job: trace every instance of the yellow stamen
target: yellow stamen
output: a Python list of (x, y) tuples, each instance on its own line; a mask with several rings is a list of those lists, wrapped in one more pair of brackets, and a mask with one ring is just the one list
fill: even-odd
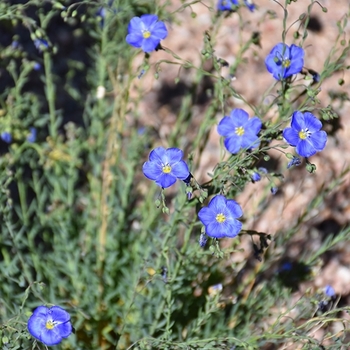
[(306, 131), (302, 130), (298, 133), (299, 138), (303, 140), (304, 140), (308, 137), (308, 133)]
[(166, 173), (167, 174), (171, 172), (171, 166), (169, 165), (164, 165), (162, 169), (163, 173)]
[(54, 322), (52, 320), (48, 320), (46, 323), (45, 327), (50, 330), (54, 328), (55, 326)]
[(151, 36), (151, 32), (147, 30), (143, 31), (143, 36), (146, 40), (147, 39)]
[(235, 133), (239, 136), (243, 136), (245, 132), (244, 128), (241, 126), (240, 127), (236, 127), (235, 129)]
[(288, 68), (290, 66), (291, 62), (289, 59), (286, 59), (285, 61), (284, 59), (282, 63), (283, 67)]
[(220, 213), (216, 215), (216, 221), (220, 223), (222, 223), (226, 221), (226, 218), (224, 214)]

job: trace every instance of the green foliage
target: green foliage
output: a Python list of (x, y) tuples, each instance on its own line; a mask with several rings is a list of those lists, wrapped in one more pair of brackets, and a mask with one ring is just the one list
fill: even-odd
[[(303, 70), (304, 79), (287, 79), (274, 83), (259, 97), (260, 103), (251, 104), (232, 81), (242, 68), (249, 66), (247, 53), (259, 58), (264, 69), (259, 31), (252, 32), (247, 40), (244, 6), (233, 13), (217, 13), (214, 2), (190, 1), (133, 1), (122, 0), (108, 1), (30, 0), (21, 5), (7, 0), (0, 3), (0, 26), (9, 32), (20, 47), (1, 42), (1, 70), (6, 79), (0, 92), (0, 133), (7, 130), (13, 137), (11, 144), (2, 143), (0, 162), (0, 344), (3, 349), (46, 349), (44, 345), (29, 335), (26, 323), (35, 307), (42, 305), (59, 305), (70, 313), (75, 333), (56, 347), (62, 349), (274, 349), (292, 346), (296, 349), (344, 349), (348, 347), (349, 322), (344, 315), (350, 311), (339, 298), (329, 299), (312, 285), (326, 253), (334, 252), (350, 240), (349, 226), (329, 235), (315, 248), (305, 236), (297, 260), (290, 262), (286, 252), (312, 224), (315, 214), (341, 187), (350, 170), (348, 164), (331, 182), (327, 176), (322, 186), (310, 200), (308, 206), (277, 232), (259, 232), (248, 227), (259, 218), (274, 201), (269, 189), (287, 184), (293, 171), (279, 165), (271, 170), (271, 157), (277, 150), (287, 162), (292, 158), (282, 137), (282, 131), (289, 123), (294, 110), (316, 112), (324, 123), (329, 138), (335, 138), (340, 127), (339, 111), (350, 97), (336, 85), (327, 90), (332, 104), (325, 105), (318, 97), (324, 82), (336, 73), (345, 72), (350, 45), (346, 38), (347, 14), (336, 23), (338, 34), (316, 82), (312, 70)], [(142, 166), (152, 149), (158, 146), (183, 148), (192, 173), (198, 176), (201, 162), (211, 152), (206, 149), (219, 120), (232, 109), (232, 98), (263, 121), (259, 148), (229, 156), (220, 144), (220, 157), (209, 171), (209, 180), (202, 182), (194, 178), (188, 188), (182, 182), (173, 190), (161, 190), (142, 175)], [(181, 22), (179, 14), (188, 11), (194, 21), (198, 16), (193, 9), (195, 5), (203, 6), (210, 15), (211, 24), (203, 33), (202, 42), (192, 43), (198, 46), (198, 58), (191, 60), (183, 57), (172, 48), (162, 47), (162, 57), (156, 61), (126, 43), (127, 25), (132, 17), (155, 12), (170, 27)], [(242, 220), (244, 228), (236, 239), (209, 240), (207, 248), (201, 248), (198, 243), (202, 228), (196, 214), (212, 195), (220, 193), (230, 198), (237, 198), (249, 189), (252, 173), (262, 166), (270, 168), (262, 177), (265, 184), (254, 214), (247, 213)], [(150, 127), (144, 107), (145, 92), (138, 83), (146, 77), (150, 81), (165, 79), (168, 67), (179, 68), (173, 87), (180, 86), (182, 70), (191, 78), (183, 88), (180, 104), (174, 108), (176, 117), (165, 140), (159, 129), (160, 124)], [(299, 5), (301, 13), (295, 44), (308, 45), (308, 25), (313, 8), (322, 5), (312, 0), (305, 9), (297, 1), (273, 2), (261, 21), (282, 21), (281, 41), (286, 42), (289, 32), (289, 8)], [(228, 17), (238, 18), (237, 33), (240, 45), (232, 65), (217, 55), (220, 30)], [(307, 159), (301, 166), (300, 177), (323, 176)], [(33, 144), (27, 140), (30, 126), (38, 129), (38, 138)], [(298, 298), (294, 298), (302, 282), (309, 287)], [(36, 50), (33, 42), (38, 38), (48, 42)], [(313, 335), (317, 329), (325, 331), (321, 341)], [(319, 303), (327, 300), (328, 308), (320, 312)], [(338, 83), (343, 86), (345, 78), (340, 77)], [(33, 70), (36, 63), (41, 65), (40, 70)]]

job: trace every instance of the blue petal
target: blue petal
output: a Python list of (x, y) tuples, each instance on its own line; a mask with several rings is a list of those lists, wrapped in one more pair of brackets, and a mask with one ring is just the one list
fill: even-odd
[(182, 161), (181, 160), (183, 156), (183, 151), (177, 148), (168, 148), (166, 151), (166, 156), (169, 164), (171, 165), (180, 161)]
[(232, 135), (235, 131), (235, 127), (236, 127), (233, 121), (233, 119), (227, 116), (225, 116), (219, 123), (217, 129), (219, 135), (227, 137)]
[(236, 201), (232, 200), (227, 200), (227, 202), (226, 204), (228, 209), (230, 213), (233, 218), (238, 218), (242, 216), (243, 214), (243, 212), (240, 206)]
[(305, 157), (309, 157), (315, 154), (316, 152), (316, 150), (312, 144), (309, 140), (310, 139), (306, 139), (304, 140), (300, 140), (300, 141), (296, 147), (296, 151), (300, 156)]
[(235, 135), (234, 136), (226, 138), (224, 142), (224, 144), (226, 148), (229, 152), (233, 154), (237, 154), (239, 151), (241, 147), (242, 141), (242, 137)]
[(249, 149), (254, 148), (259, 146), (260, 142), (259, 138), (255, 134), (250, 132), (246, 132), (242, 137), (242, 142), (241, 144), (242, 148), (246, 148)]
[(159, 44), (161, 40), (153, 36), (151, 36), (148, 38), (143, 40), (141, 47), (141, 48), (143, 51), (148, 53), (154, 51)]
[(304, 60), (302, 59), (292, 59), (289, 67), (287, 68), (286, 69), (285, 77), (289, 77), (290, 76), (298, 73), (301, 72), (302, 69), (304, 64)]
[(138, 33), (141, 34), (142, 32), (142, 22), (140, 18), (138, 17), (133, 17), (130, 21), (128, 27), (128, 33), (130, 34), (134, 34)]
[(332, 286), (328, 285), (327, 285), (324, 290), (324, 293), (329, 297), (334, 297), (336, 295), (335, 291)]
[(172, 166), (172, 170), (171, 173), (176, 177), (181, 180), (183, 180), (187, 179), (190, 174), (189, 171), (187, 164), (183, 161), (180, 161)]
[(158, 17), (157, 15), (145, 14), (141, 16), (141, 20), (147, 29), (150, 30), (153, 25), (158, 21)]
[(70, 321), (63, 323), (56, 326), (55, 329), (56, 329), (58, 334), (63, 338), (67, 338), (72, 332), (72, 326)]
[(233, 109), (230, 114), (230, 116), (233, 120), (235, 127), (244, 126), (245, 126), (248, 121), (249, 117), (248, 113), (242, 109), (238, 109), (240, 108), (236, 109)]
[(44, 328), (41, 334), (40, 339), (45, 345), (50, 346), (56, 345), (60, 343), (62, 340), (62, 338), (59, 332), (56, 327), (50, 330), (45, 327)]
[(137, 48), (140, 48), (142, 44), (144, 38), (143, 37), (141, 33), (131, 33), (126, 36), (126, 39), (125, 39), (128, 44), (133, 46)]
[(153, 161), (157, 162), (161, 164), (165, 164), (168, 162), (166, 149), (162, 147), (158, 147), (151, 151), (151, 152), (149, 156), (149, 160), (153, 162)]
[(229, 222), (229, 225), (227, 225), (226, 232), (226, 237), (231, 238), (232, 238), (236, 237), (241, 230), (242, 228), (242, 224), (240, 221), (236, 220), (233, 220)]
[(300, 47), (293, 44), (290, 47), (290, 57), (292, 60), (303, 59), (304, 55), (304, 51), (303, 48)]
[(292, 116), (291, 127), (296, 131), (298, 132), (305, 129), (306, 128), (305, 121), (303, 113), (299, 111), (295, 111)]
[[(271, 50), (270, 54), (266, 57), (265, 62), (265, 64), (268, 70), (273, 76), (276, 80), (281, 80), (281, 79), (286, 77), (286, 70), (282, 65), (282, 60), (285, 59), (289, 59), (290, 57), (290, 52), (289, 48), (286, 44), (280, 43), (279, 43)], [(277, 63), (276, 59), (278, 59)]]
[(49, 310), (47, 307), (43, 306), (39, 306), (39, 307), (35, 309), (32, 315), (29, 319), (27, 325), (29, 333), (36, 338), (39, 339), (43, 329), (46, 329), (46, 325), (48, 310)]
[(261, 175), (259, 173), (255, 172), (251, 175), (251, 178), (253, 182), (257, 182), (261, 180)]
[(163, 188), (167, 188), (171, 186), (175, 183), (177, 179), (173, 174), (169, 173), (161, 173), (161, 174), (155, 181), (155, 183)]
[(167, 29), (164, 23), (163, 22), (159, 22), (155, 24), (152, 29), (152, 36), (153, 36), (159, 39), (164, 39), (167, 37), (168, 33)]
[(245, 128), (245, 129), (250, 131), (250, 132), (255, 134), (256, 135), (260, 132), (262, 125), (262, 124), (261, 120), (257, 117), (253, 117), (246, 123)]
[(3, 141), (7, 143), (11, 143), (12, 139), (12, 137), (11, 133), (7, 132), (2, 132), (0, 136), (0, 137)]
[(217, 221), (213, 221), (215, 222), (211, 222), (207, 227), (206, 225), (206, 230), (205, 230), (207, 235), (214, 238), (223, 238), (227, 236), (227, 229), (228, 225), (218, 223)]
[(246, 5), (251, 12), (253, 12), (255, 8), (255, 5), (249, 0), (244, 0), (245, 5)]
[(318, 120), (316, 116), (309, 112), (306, 112), (304, 113), (305, 127), (309, 129), (310, 132), (313, 133), (319, 131), (322, 127), (322, 122), (319, 120)]
[(56, 321), (63, 323), (68, 321), (70, 320), (70, 316), (68, 312), (65, 311), (65, 310), (58, 306), (52, 306), (49, 311), (50, 314), (53, 320)]
[(300, 139), (300, 138), (297, 131), (295, 129), (288, 127), (290, 128), (285, 128), (283, 131), (283, 137), (288, 144), (294, 147), (299, 143)]
[(156, 180), (163, 172), (162, 167), (159, 162), (155, 162), (147, 161), (149, 162), (145, 162), (142, 169), (144, 174), (147, 178), (151, 180)]
[(207, 226), (211, 223), (216, 222), (216, 217), (217, 213), (212, 209), (208, 207), (204, 207), (198, 212), (198, 216), (201, 222), (206, 226)]
[(313, 146), (318, 152), (323, 150), (325, 148), (327, 140), (327, 133), (324, 131), (320, 131), (316, 132), (310, 136), (309, 140), (312, 144)]
[(223, 212), (226, 208), (227, 199), (222, 195), (215, 195), (217, 196), (213, 197), (209, 203), (208, 207), (213, 210), (216, 214), (215, 215)]

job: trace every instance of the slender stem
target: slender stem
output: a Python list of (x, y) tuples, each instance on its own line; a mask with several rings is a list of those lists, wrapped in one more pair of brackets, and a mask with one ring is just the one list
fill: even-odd
[(46, 77), (45, 81), (46, 85), (45, 92), (48, 103), (50, 120), (49, 131), (52, 138), (54, 141), (57, 137), (57, 126), (55, 108), (55, 88), (53, 80), (52, 69), (52, 65), (50, 53), (46, 51), (43, 53), (44, 59), (44, 63), (45, 77)]

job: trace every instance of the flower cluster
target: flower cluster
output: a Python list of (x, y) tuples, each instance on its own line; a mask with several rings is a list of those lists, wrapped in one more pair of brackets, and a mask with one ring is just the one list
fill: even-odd
[(58, 306), (53, 306), (49, 308), (45, 306), (40, 306), (35, 309), (33, 313), (29, 319), (27, 325), (29, 333), (34, 337), (46, 345), (51, 346), (59, 344), (63, 339), (68, 337), (72, 332), (73, 328), (70, 321), (70, 315), (65, 310)]
[[(204, 247), (207, 241), (207, 236), (217, 239), (227, 237), (232, 238), (237, 236), (242, 228), (242, 223), (238, 220), (243, 214), (241, 207), (237, 202), (218, 193), (211, 199), (208, 205), (199, 209), (198, 216), (205, 229), (202, 233), (199, 240), (200, 247)], [(143, 164), (143, 174), (163, 189), (170, 187), (179, 179), (185, 182), (189, 189), (186, 193), (190, 201), (192, 197), (192, 188), (190, 184), (192, 177), (187, 164), (183, 159), (183, 151), (177, 148), (168, 148), (158, 147), (151, 151), (148, 161)], [(229, 114), (221, 119), (217, 127), (218, 134), (224, 138), (224, 146), (232, 154), (237, 154), (242, 150), (246, 152), (260, 146), (260, 139), (259, 134), (262, 128), (262, 122), (258, 116), (249, 117), (248, 113), (243, 109), (235, 108)], [(302, 157), (309, 157), (324, 149), (327, 141), (327, 133), (321, 130), (322, 124), (312, 113), (308, 112), (295, 111), (292, 116), (291, 125), (283, 130), (283, 138), (290, 145), (296, 148), (296, 153)], [(130, 45), (141, 48), (145, 52), (151, 52), (159, 47), (160, 41), (167, 36), (167, 30), (163, 22), (159, 21), (157, 15), (145, 15), (131, 19), (126, 40)], [(289, 46), (284, 43), (278, 43), (267, 56), (265, 60), (266, 67), (276, 80), (282, 81), (302, 71), (304, 63), (304, 49), (293, 44)], [(239, 8), (240, 4), (239, 0), (219, 0), (216, 8), (220, 11), (234, 11)], [(261, 180), (267, 173), (266, 168), (260, 168), (248, 172), (253, 183)], [(288, 168), (300, 165), (301, 161), (299, 157), (293, 156), (287, 166)], [(243, 0), (246, 7), (252, 12), (256, 6), (249, 0)], [(278, 190), (275, 184), (271, 184), (270, 191), (274, 196)]]

